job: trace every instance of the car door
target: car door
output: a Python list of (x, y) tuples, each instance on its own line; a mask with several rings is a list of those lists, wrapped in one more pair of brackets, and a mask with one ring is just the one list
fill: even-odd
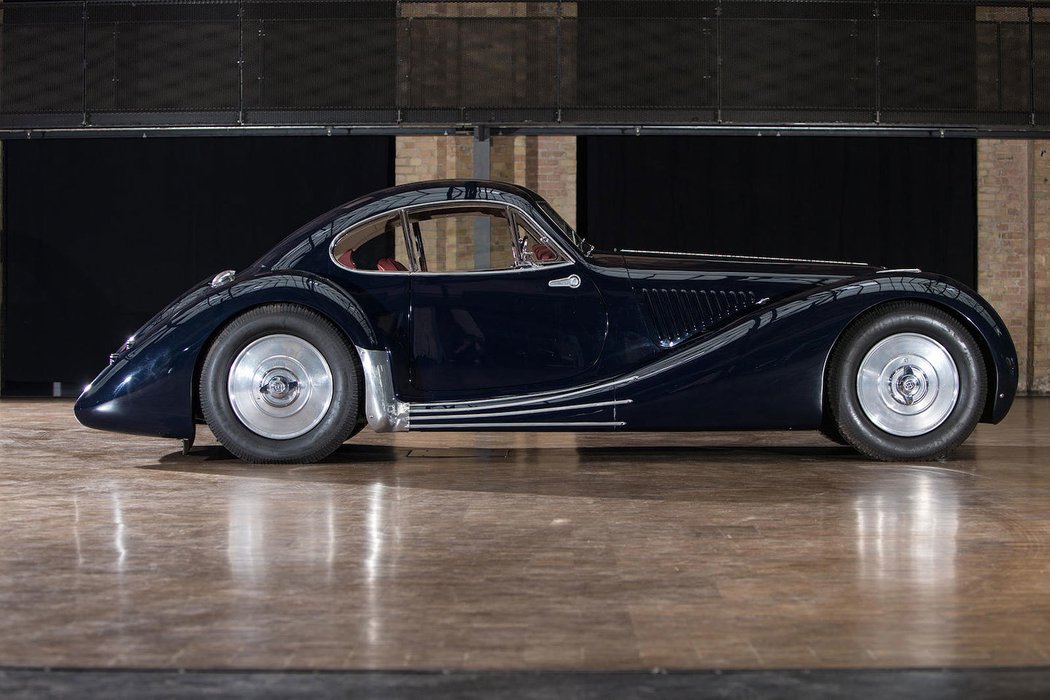
[(603, 348), (607, 327), (606, 312), (598, 290), (587, 274), (552, 237), (521, 212), (502, 205), (482, 203), (458, 203), (414, 209), (405, 213), (418, 258), (411, 279), (411, 384), (417, 395), (429, 398), (471, 398), (527, 392), (568, 386), (595, 366)]

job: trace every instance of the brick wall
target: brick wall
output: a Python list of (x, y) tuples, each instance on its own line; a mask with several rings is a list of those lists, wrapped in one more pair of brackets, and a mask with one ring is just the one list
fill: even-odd
[[(539, 193), (574, 227), (576, 222), (576, 195), (577, 179), (576, 138), (572, 136), (521, 136), (505, 137), (495, 136), (490, 141), (490, 170), (492, 179), (522, 185)], [(470, 136), (405, 136), (397, 138), (395, 165), (395, 180), (398, 184), (439, 178), (468, 178), (472, 176), (474, 139)]]
[(1040, 394), (1050, 393), (1050, 270), (1048, 263), (1050, 247), (1050, 141), (985, 139), (978, 141), (978, 290), (990, 301), (1006, 322), (1017, 347), (1019, 359), (1019, 391)]
[(1029, 146), (1027, 141), (983, 139), (977, 141), (978, 169), (978, 290), (999, 312), (1008, 327), (1018, 349), (1021, 389), (1027, 389), (1029, 326), (1029, 260), (1030, 210), (1028, 178)]
[(1032, 355), (1033, 376), (1030, 390), (1035, 393), (1050, 394), (1050, 265), (1050, 167), (1050, 140), (1028, 142), (1032, 155), (1032, 181), (1033, 249), (1030, 269), (1033, 279), (1031, 287), (1033, 308), (1032, 343)]

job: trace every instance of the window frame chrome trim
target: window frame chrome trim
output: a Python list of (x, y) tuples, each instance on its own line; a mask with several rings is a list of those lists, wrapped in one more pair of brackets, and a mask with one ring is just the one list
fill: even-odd
[[(495, 203), (490, 200), (471, 199), (448, 202), (428, 202), (413, 204), (381, 212), (354, 223), (333, 236), (329, 248), (329, 258), (339, 270), (368, 275), (409, 275), (413, 274), (448, 275), (504, 274), (537, 271), (577, 265), (579, 261), (567, 251), (562, 243), (523, 209), (515, 204), (506, 202)], [(547, 265), (528, 265), (506, 269), (465, 271), (457, 272), (433, 272), (420, 270), (416, 248), (411, 240), (409, 214), (412, 211), (429, 208), (470, 208), (479, 205), (486, 205), (486, 209), (503, 207), (515, 216), (520, 215), (541, 237), (547, 243), (554, 246), (563, 260)], [(400, 219), (411, 260), (411, 269), (404, 271), (363, 270), (344, 266), (335, 258), (334, 251), (337, 243), (355, 230), (384, 217), (392, 217), (396, 215)], [(513, 220), (508, 220), (509, 224), (513, 225)]]
[[(338, 269), (353, 273), (388, 275), (406, 275), (411, 274), (415, 271), (411, 269), (405, 271), (395, 270), (390, 271), (374, 270), (365, 270), (347, 267), (338, 261), (334, 253), (335, 247), (339, 241), (356, 230), (385, 217), (398, 218), (405, 232), (405, 218), (401, 209), (387, 210), (366, 218), (349, 226), (333, 236), (332, 240), (329, 246), (329, 258)], [(415, 267), (415, 259), (410, 259), (410, 263)], [(411, 253), (413, 249), (409, 246), (407, 250)], [(407, 231), (405, 235), (407, 240)]]

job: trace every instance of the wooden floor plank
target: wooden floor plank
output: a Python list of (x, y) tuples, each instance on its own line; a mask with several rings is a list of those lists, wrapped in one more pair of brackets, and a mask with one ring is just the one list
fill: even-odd
[(229, 457), (202, 428), (194, 453), (183, 457), (176, 442), (95, 432), (78, 426), (67, 401), (0, 401), (0, 666), (252, 669), (739, 669), (1047, 666), (1050, 656), (1050, 399), (1020, 399), (1004, 425), (981, 427), (951, 461), (919, 464), (875, 464), (812, 433), (583, 435), (569, 434), (361, 434), (323, 464), (253, 468)]

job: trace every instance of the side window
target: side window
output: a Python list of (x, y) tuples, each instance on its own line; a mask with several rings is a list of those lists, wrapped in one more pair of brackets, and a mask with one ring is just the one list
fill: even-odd
[(547, 265), (559, 263), (566, 261), (555, 246), (551, 244), (547, 238), (539, 234), (519, 218), (515, 216), (516, 226), (516, 237), (520, 252), (520, 258), (523, 263), (529, 265)]
[(408, 271), (411, 257), (407, 252), (405, 239), (399, 215), (392, 215), (350, 229), (338, 238), (332, 250), (332, 256), (340, 267), (350, 269), (389, 272)]
[(505, 209), (498, 207), (465, 208), (461, 207), (444, 207), (409, 213), (409, 223), (419, 256), (418, 268), (428, 272), (461, 272), (502, 270), (515, 268), (515, 241)]

